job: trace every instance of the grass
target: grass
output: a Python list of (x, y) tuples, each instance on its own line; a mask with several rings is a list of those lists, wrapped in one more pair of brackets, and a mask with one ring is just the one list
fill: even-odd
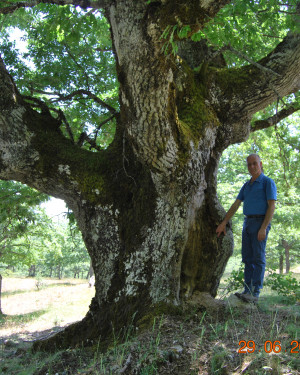
[[(99, 350), (101, 338), (93, 349), (79, 348), (62, 351), (52, 354), (30, 352), (31, 341), (49, 334), (74, 321), (82, 319), (86, 312), (94, 292), (94, 288), (89, 288), (86, 281), (64, 280), (57, 285), (57, 280), (51, 280), (47, 286), (37, 290), (33, 279), (31, 285), (19, 279), (5, 279), (6, 294), (2, 301), (4, 315), (0, 319), (0, 374), (17, 375), (95, 375), (126, 374), (150, 375), (159, 374), (165, 375), (232, 374), (297, 374), (300, 367), (299, 326), (299, 306), (269, 290), (264, 290), (264, 295), (258, 306), (247, 304), (234, 305), (234, 297), (230, 295), (227, 314), (219, 317), (211, 316), (206, 312), (197, 309), (187, 310), (183, 316), (163, 316), (156, 318), (149, 330), (139, 331), (132, 324), (119, 333), (115, 333), (113, 345), (104, 353)], [(21, 293), (14, 293), (13, 288), (18, 288)]]

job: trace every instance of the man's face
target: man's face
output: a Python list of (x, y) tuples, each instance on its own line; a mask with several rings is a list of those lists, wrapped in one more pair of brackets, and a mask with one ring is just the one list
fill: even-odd
[(248, 170), (251, 176), (254, 177), (258, 177), (262, 172), (262, 163), (257, 156), (250, 156), (249, 158), (248, 156), (247, 162)]

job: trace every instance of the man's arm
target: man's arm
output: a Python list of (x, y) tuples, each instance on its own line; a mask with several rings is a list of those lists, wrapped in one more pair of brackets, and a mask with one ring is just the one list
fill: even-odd
[(235, 213), (238, 209), (241, 203), (241, 200), (237, 199), (236, 200), (232, 205), (226, 214), (224, 219), (223, 220), (219, 225), (216, 230), (216, 231), (218, 238), (221, 234), (222, 232), (225, 236), (226, 234), (226, 225), (230, 219), (234, 216)]
[(265, 218), (261, 227), (258, 233), (258, 235), (257, 237), (259, 241), (263, 241), (265, 239), (266, 235), (266, 230), (273, 217), (275, 209), (275, 200), (268, 200), (268, 208), (266, 212)]

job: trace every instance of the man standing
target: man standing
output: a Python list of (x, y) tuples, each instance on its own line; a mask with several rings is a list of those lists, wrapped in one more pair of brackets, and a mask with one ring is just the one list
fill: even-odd
[(216, 230), (217, 235), (226, 234), (226, 225), (238, 209), (242, 201), (243, 203), (243, 212), (245, 217), (242, 234), (242, 261), (245, 265), (244, 270), (244, 292), (235, 294), (245, 302), (257, 302), (259, 297), (260, 289), (262, 289), (266, 262), (265, 251), (268, 234), (271, 226), (270, 224), (275, 210), (275, 202), (277, 198), (276, 186), (273, 180), (263, 174), (262, 167), (262, 163), (259, 156), (255, 154), (252, 154), (247, 157), (247, 164), (251, 179), (244, 184), (239, 193), (236, 200), (232, 205), (226, 214), (224, 219), (219, 225)]

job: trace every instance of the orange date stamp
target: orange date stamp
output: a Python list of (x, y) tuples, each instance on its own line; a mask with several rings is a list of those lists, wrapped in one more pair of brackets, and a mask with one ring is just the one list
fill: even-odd
[(259, 351), (259, 352), (263, 351), (267, 353), (279, 353), (283, 351), (291, 353), (299, 353), (300, 351), (300, 342), (299, 342), (295, 340), (291, 341), (290, 346), (290, 347), (286, 349), (282, 349), (281, 342), (277, 340), (273, 342), (269, 340), (265, 341), (263, 348), (256, 348), (255, 342), (252, 340), (247, 341), (245, 340), (240, 340), (238, 345), (239, 345), (238, 353), (242, 353), (245, 354), (250, 353), (254, 353), (255, 351)]

